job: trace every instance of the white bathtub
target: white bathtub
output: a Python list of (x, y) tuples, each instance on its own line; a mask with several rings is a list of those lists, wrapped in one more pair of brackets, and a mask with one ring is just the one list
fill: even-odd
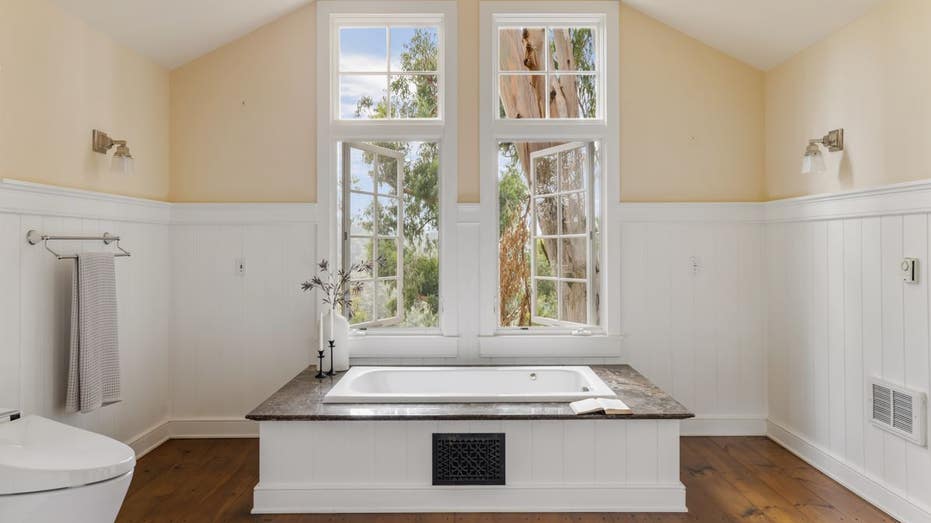
[(425, 403), (516, 402), (569, 402), (592, 397), (616, 397), (615, 393), (588, 366), (523, 366), (519, 367), (352, 367), (324, 397), (323, 403)]

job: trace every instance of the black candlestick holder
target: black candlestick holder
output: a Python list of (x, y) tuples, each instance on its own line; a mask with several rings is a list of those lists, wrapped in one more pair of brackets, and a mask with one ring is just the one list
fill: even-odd
[(330, 356), (330, 370), (326, 373), (328, 376), (332, 376), (336, 374), (334, 370), (334, 358), (333, 351), (334, 353), (335, 340), (331, 339), (329, 340)]
[(319, 361), (318, 368), (318, 373), (314, 376), (318, 379), (322, 379), (327, 377), (323, 370), (324, 349), (318, 349), (318, 357)]

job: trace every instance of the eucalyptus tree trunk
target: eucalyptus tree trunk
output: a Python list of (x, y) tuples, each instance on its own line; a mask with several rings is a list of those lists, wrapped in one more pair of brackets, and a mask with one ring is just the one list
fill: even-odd
[[(507, 118), (546, 118), (546, 108), (548, 104), (550, 118), (579, 118), (578, 83), (575, 76), (551, 76), (548, 90), (546, 84), (546, 54), (545, 50), (546, 38), (544, 29), (529, 29), (501, 30), (499, 50), (502, 71), (542, 72), (536, 75), (502, 75), (500, 89), (501, 103)], [(585, 323), (588, 302), (584, 286), (574, 286), (570, 291), (563, 294), (563, 305), (557, 317)], [(564, 267), (585, 266), (586, 250), (572, 243), (564, 247), (563, 260), (556, 260), (557, 240), (548, 239), (543, 242), (544, 253), (553, 268), (560, 264)], [(576, 70), (568, 29), (553, 29), (553, 41), (555, 53), (551, 53), (550, 60), (559, 59), (558, 71)], [(527, 185), (531, 187), (531, 166), (530, 155), (534, 152), (558, 145), (562, 142), (518, 142), (516, 147)], [(540, 230), (544, 235), (558, 234), (558, 218), (556, 205), (538, 208), (537, 217)]]

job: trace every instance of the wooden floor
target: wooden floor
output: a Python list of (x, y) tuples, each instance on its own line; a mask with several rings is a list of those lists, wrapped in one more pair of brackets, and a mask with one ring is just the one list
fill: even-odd
[(844, 521), (880, 522), (894, 520), (771, 441), (762, 437), (691, 437), (682, 439), (681, 478), (687, 489), (688, 514), (524, 514), (308, 515), (250, 516), (253, 489), (258, 477), (258, 441), (254, 439), (223, 439), (171, 440), (141, 459), (135, 468), (135, 476), (119, 517), (118, 522), (162, 521), (167, 522), (218, 522), (397, 523), (532, 523), (578, 523), (712, 521), (773, 521), (790, 522), (813, 521), (837, 522)]

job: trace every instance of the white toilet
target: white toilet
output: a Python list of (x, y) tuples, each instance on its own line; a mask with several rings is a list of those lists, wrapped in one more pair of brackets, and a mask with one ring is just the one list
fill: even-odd
[(135, 453), (127, 445), (104, 436), (60, 423), (38, 416), (31, 415), (10, 421), (0, 421), (0, 522), (23, 522), (36, 523), (55, 522), (92, 523), (113, 522), (116, 518), (129, 486), (135, 464)]

